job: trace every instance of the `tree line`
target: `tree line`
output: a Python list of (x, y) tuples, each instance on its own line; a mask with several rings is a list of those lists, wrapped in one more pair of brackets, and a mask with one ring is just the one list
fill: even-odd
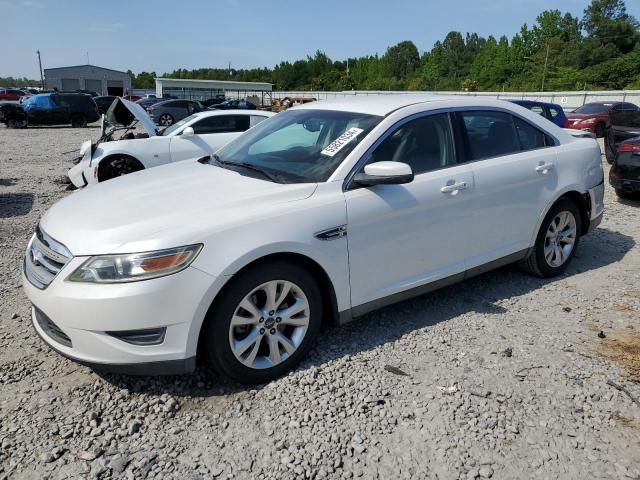
[[(542, 11), (532, 26), (524, 24), (513, 38), (489, 36), (485, 38), (473, 33), (450, 32), (442, 41), (436, 42), (432, 49), (421, 54), (413, 42), (408, 40), (388, 48), (385, 53), (343, 60), (333, 60), (319, 50), (312, 56), (292, 62), (284, 61), (272, 68), (230, 69), (222, 68), (178, 69), (160, 76), (172, 78), (271, 82), (277, 90), (347, 90), (534, 91), (616, 89), (640, 89), (640, 23), (627, 12), (625, 0), (592, 0), (586, 7), (581, 18), (556, 10)], [(156, 72), (142, 72), (135, 74), (129, 70), (134, 88), (154, 88)]]

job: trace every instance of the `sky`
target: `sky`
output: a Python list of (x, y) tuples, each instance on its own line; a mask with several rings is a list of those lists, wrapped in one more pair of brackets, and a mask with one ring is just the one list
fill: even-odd
[[(0, 76), (39, 78), (36, 50), (41, 50), (43, 68), (68, 66), (88, 63), (118, 70), (168, 72), (178, 68), (227, 67), (230, 61), (233, 68), (272, 67), (283, 60), (293, 61), (322, 50), (334, 60), (385, 52), (388, 47), (405, 40), (412, 40), (422, 53), (452, 30), (498, 36), (506, 34), (510, 39), (524, 23), (533, 24), (537, 15), (545, 9), (558, 9), (580, 17), (590, 0), (325, 0), (321, 1), (255, 0), (156, 0), (152, 1), (120, 0), (0, 0), (3, 30), (0, 51)], [(640, 20), (640, 0), (626, 0), (628, 12)]]

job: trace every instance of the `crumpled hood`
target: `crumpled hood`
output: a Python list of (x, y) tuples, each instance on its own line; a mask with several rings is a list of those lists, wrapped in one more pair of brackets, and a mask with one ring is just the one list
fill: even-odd
[(147, 113), (141, 106), (137, 104), (119, 97), (117, 97), (106, 112), (105, 117), (108, 123), (112, 125), (116, 125), (129, 126), (136, 119), (150, 136), (156, 136), (156, 130), (155, 125)]
[(74, 256), (138, 252), (203, 242), (210, 234), (251, 222), (251, 218), (264, 219), (265, 210), (272, 210), (276, 205), (307, 198), (313, 194), (317, 184), (280, 184), (240, 175), (236, 172), (193, 160), (187, 160), (131, 174), (101, 183), (90, 188), (80, 190), (64, 198), (47, 211), (40, 222), (42, 228), (52, 237), (66, 246)]

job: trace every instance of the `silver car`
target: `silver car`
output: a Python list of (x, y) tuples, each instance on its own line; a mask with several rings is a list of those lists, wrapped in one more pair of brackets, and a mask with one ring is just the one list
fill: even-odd
[(147, 111), (154, 122), (161, 126), (169, 126), (197, 112), (204, 111), (205, 109), (202, 105), (195, 101), (181, 100), (168, 100), (154, 104), (147, 108)]

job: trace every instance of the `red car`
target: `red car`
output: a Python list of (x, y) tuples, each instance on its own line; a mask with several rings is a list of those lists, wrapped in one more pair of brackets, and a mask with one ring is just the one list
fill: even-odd
[(631, 103), (625, 102), (608, 102), (596, 102), (588, 103), (568, 114), (569, 123), (568, 128), (586, 131), (594, 133), (598, 137), (603, 137), (606, 129), (610, 126), (610, 113), (613, 111), (617, 112), (628, 111), (638, 111), (639, 107)]
[(29, 95), (23, 91), (18, 89), (14, 89), (0, 88), (0, 101), (19, 101), (20, 98)]
[(123, 97), (121, 97), (132, 102), (135, 102), (141, 99), (142, 97), (143, 96), (135, 95), (128, 95)]

